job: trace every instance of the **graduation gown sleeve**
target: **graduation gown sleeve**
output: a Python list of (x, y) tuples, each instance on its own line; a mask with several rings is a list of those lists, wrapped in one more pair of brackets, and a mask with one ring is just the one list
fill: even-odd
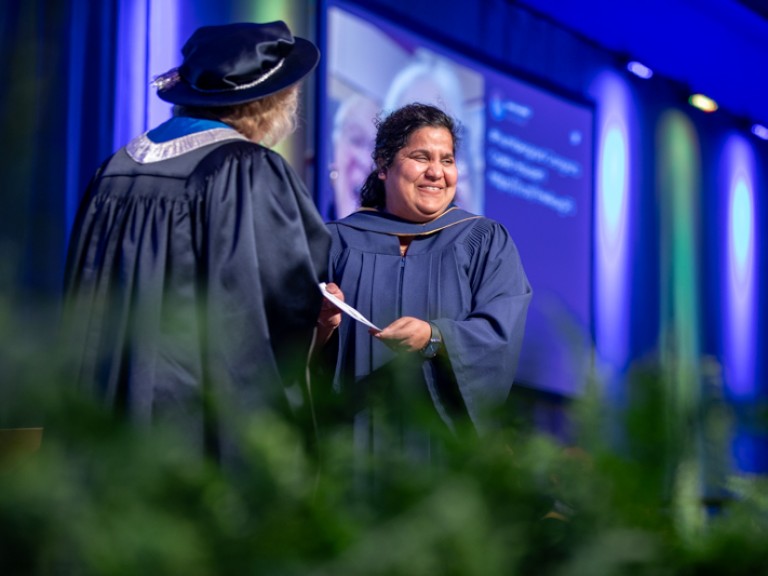
[[(280, 156), (266, 150), (259, 157), (247, 153), (248, 144), (239, 144), (244, 150), (238, 161), (226, 163), (205, 183), (206, 197), (211, 198), (206, 207), (207, 241), (200, 246), (206, 252), (208, 301), (209, 347), (212, 358), (218, 359), (211, 369), (225, 372), (228, 378), (244, 383), (263, 380), (270, 374), (278, 374), (286, 388), (303, 382), (306, 357), (321, 299), (317, 283), (325, 278), (329, 242), (327, 230), (304, 187)], [(221, 161), (214, 157), (209, 159), (213, 165), (220, 165)], [(262, 393), (270, 387), (263, 386)]]
[[(482, 431), (486, 426), (486, 417), (504, 403), (512, 386), (524, 335), (526, 316), (532, 293), (517, 250), (506, 229), (497, 224), (488, 227), (488, 233), (467, 239), (467, 246), (471, 253), (469, 272), (470, 305), (467, 315), (458, 318), (440, 317), (430, 319), (441, 330), (447, 360), (468, 414), (477, 428)], [(425, 379), (437, 402), (441, 402), (439, 381), (438, 359), (424, 364)], [(444, 290), (462, 290), (461, 285), (445, 286)]]

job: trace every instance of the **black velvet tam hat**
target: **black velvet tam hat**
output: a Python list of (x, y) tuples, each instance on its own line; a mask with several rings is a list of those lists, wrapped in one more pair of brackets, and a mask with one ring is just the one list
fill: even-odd
[(161, 99), (175, 104), (200, 107), (224, 106), (245, 103), (273, 94), (299, 81), (315, 68), (320, 56), (318, 48), (308, 40), (293, 36), (285, 23), (280, 20), (269, 23), (240, 23), (202, 27), (196, 30), (183, 46), (182, 53), (184, 59), (182, 65), (155, 78), (153, 82)]

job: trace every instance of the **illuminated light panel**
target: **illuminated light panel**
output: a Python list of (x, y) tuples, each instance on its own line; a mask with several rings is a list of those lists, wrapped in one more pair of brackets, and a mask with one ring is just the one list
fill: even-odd
[(700, 378), (701, 337), (699, 271), (701, 252), (698, 232), (701, 162), (696, 130), (688, 116), (677, 110), (669, 110), (662, 115), (657, 133), (658, 163), (657, 183), (660, 203), (660, 305), (660, 353), (665, 365), (674, 370), (674, 377), (670, 382), (670, 389), (679, 407), (692, 410), (699, 398)]
[(117, 59), (116, 70), (113, 148), (117, 149), (135, 136), (169, 118), (171, 114), (171, 105), (159, 99), (150, 83), (152, 78), (179, 64), (180, 50), (178, 28), (186, 15), (180, 0), (164, 0), (160, 3), (149, 0), (135, 0), (119, 3), (116, 49)]
[(649, 68), (641, 63), (636, 61), (630, 61), (627, 65), (627, 69), (635, 75), (641, 78), (646, 79), (650, 79), (653, 75), (653, 71)]
[(744, 179), (740, 177), (733, 190), (730, 213), (732, 252), (737, 275), (741, 283), (746, 280), (751, 253), (753, 233), (752, 228), (753, 214), (751, 198), (751, 193)]
[(739, 399), (751, 399), (758, 392), (757, 371), (757, 296), (756, 282), (757, 270), (756, 239), (758, 234), (755, 218), (755, 163), (752, 151), (748, 144), (741, 136), (731, 136), (724, 147), (721, 187), (726, 205), (724, 228), (727, 232), (723, 241), (724, 261), (727, 273), (723, 275), (724, 285), (722, 290), (724, 319), (723, 342), (723, 361), (727, 388), (733, 396)]
[(752, 134), (764, 140), (768, 140), (768, 127), (760, 124), (754, 124), (751, 129)]
[(623, 129), (617, 122), (607, 128), (601, 151), (602, 158), (600, 176), (602, 187), (602, 193), (600, 197), (602, 204), (602, 214), (610, 244), (615, 243), (620, 226), (624, 218), (627, 163), (627, 155), (626, 136)]
[[(297, 26), (300, 15), (305, 8), (303, 4), (299, 8), (297, 0), (263, 0), (256, 2), (248, 0), (236, 0), (235, 4), (241, 7), (247, 16), (247, 20), (255, 22), (268, 22), (279, 20), (285, 21), (293, 33), (301, 29)], [(293, 136), (289, 136), (271, 147), (275, 151), (286, 157), (297, 166), (302, 163), (303, 145)]]
[(702, 94), (694, 94), (689, 97), (689, 103), (693, 106), (705, 112), (710, 113), (715, 112), (718, 108), (718, 104), (712, 99)]
[(181, 0), (164, 0), (160, 2), (150, 1), (148, 6), (149, 16), (149, 24), (146, 33), (148, 40), (147, 70), (145, 74), (145, 85), (148, 92), (146, 116), (147, 127), (153, 127), (168, 119), (172, 114), (172, 105), (157, 97), (155, 88), (149, 85), (150, 79), (178, 65), (181, 54), (181, 46), (178, 27), (182, 19)]
[[(604, 364), (620, 373), (625, 369), (630, 358), (630, 300), (631, 284), (629, 262), (631, 227), (630, 217), (631, 189), (631, 134), (633, 102), (626, 78), (612, 72), (605, 72), (597, 77), (590, 91), (594, 99), (600, 103), (598, 116), (596, 120), (598, 144), (595, 214), (595, 286), (594, 290), (595, 340), (597, 353)], [(620, 385), (616, 380), (610, 386)]]
[(148, 78), (146, 66), (148, 55), (148, 22), (149, 16), (147, 0), (139, 0), (132, 2), (120, 2), (118, 10), (118, 24), (116, 40), (115, 103), (113, 122), (113, 149), (116, 150), (137, 135), (143, 133), (147, 128), (146, 104), (148, 96)]

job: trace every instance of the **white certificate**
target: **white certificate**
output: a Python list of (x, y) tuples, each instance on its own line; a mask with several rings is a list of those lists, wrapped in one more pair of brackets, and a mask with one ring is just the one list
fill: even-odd
[(382, 330), (367, 319), (367, 318), (354, 308), (350, 306), (326, 290), (326, 283), (321, 282), (319, 285), (321, 291), (324, 296), (336, 306), (355, 320), (363, 324), (372, 328), (377, 331), (381, 331)]

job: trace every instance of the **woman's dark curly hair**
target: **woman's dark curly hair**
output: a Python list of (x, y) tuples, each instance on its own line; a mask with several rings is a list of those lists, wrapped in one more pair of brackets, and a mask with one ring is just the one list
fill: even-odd
[(411, 134), (424, 127), (444, 128), (448, 130), (452, 137), (454, 148), (454, 155), (458, 144), (459, 138), (458, 134), (459, 128), (458, 122), (437, 107), (430, 105), (412, 102), (392, 112), (383, 119), (379, 118), (376, 122), (377, 132), (374, 149), (371, 155), (376, 167), (367, 177), (361, 189), (361, 206), (365, 207), (381, 209), (385, 208), (386, 203), (384, 183), (379, 177), (379, 173), (391, 166), (398, 151), (405, 147)]

